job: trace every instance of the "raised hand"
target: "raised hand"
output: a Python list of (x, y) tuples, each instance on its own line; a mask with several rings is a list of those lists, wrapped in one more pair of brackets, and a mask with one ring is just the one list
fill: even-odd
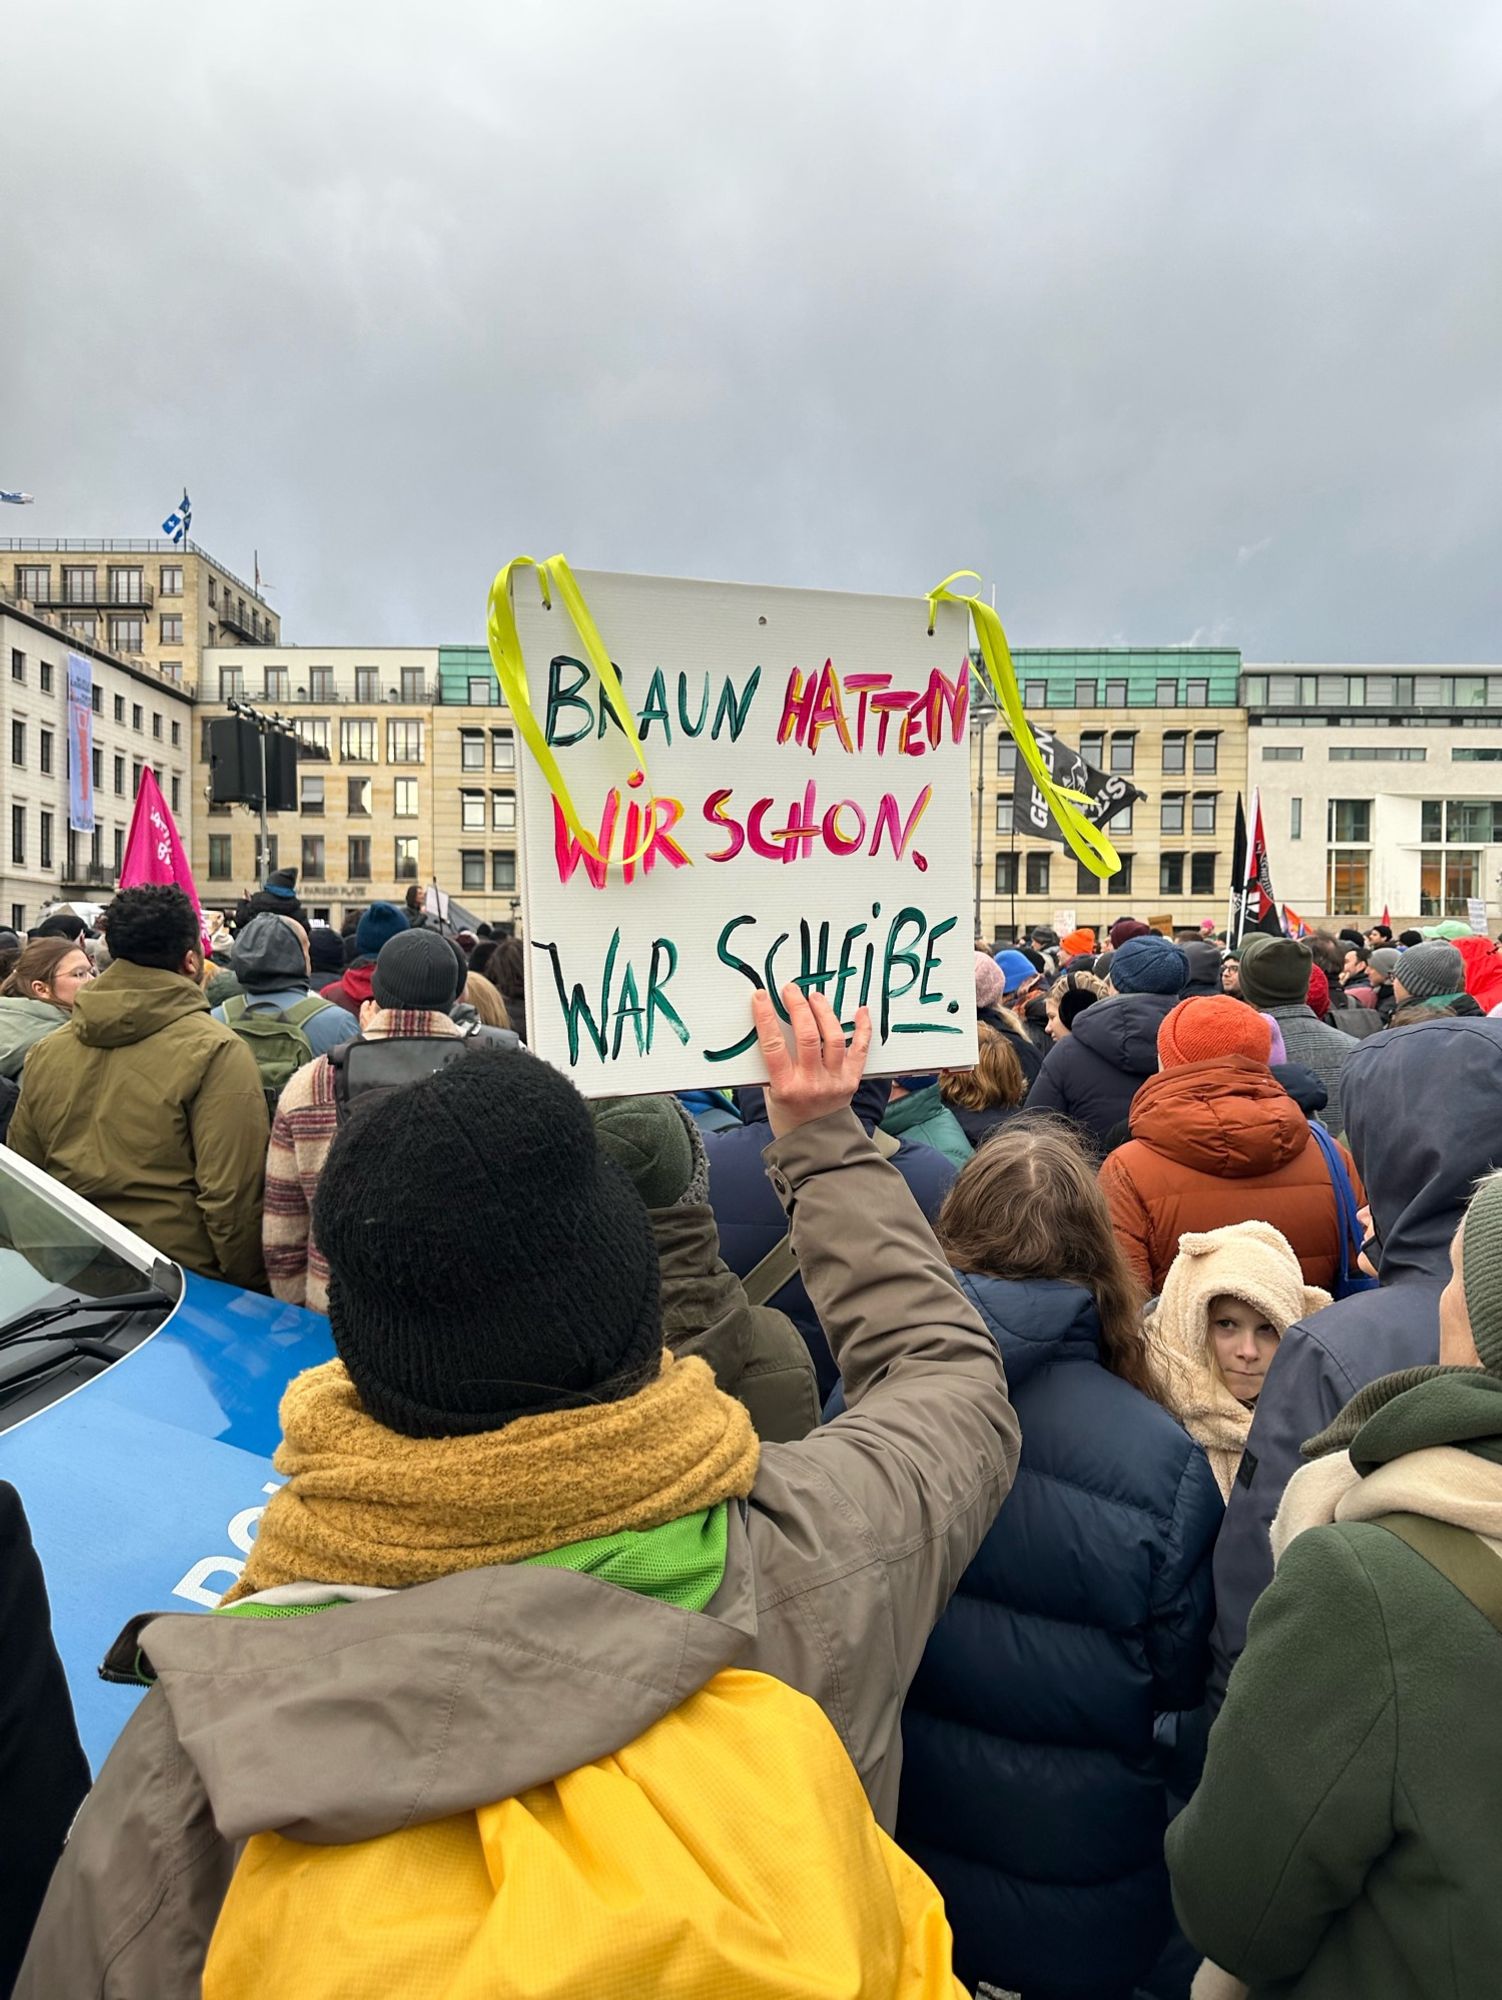
[(770, 995), (762, 989), (753, 995), (753, 1012), (759, 1045), (768, 1070), (767, 1104), (771, 1130), (778, 1136), (849, 1105), (863, 1075), (871, 1039), (870, 1010), (859, 1008), (853, 1037), (848, 1044), (835, 1011), (820, 993), (805, 995), (795, 984), (784, 986), (781, 997), (789, 1018), (786, 1035)]

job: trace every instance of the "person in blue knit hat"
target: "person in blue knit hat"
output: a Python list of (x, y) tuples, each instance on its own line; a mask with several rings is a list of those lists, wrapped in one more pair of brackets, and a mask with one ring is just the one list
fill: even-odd
[(1159, 1027), (1178, 1000), (1190, 973), (1183, 949), (1156, 933), (1127, 939), (1109, 958), (1111, 995), (1078, 1017), (1069, 1036), (1053, 1044), (1026, 1101), (1029, 1110), (1055, 1110), (1070, 1119), (1095, 1157), (1103, 1157), (1115, 1137), (1123, 1137), (1132, 1099), (1140, 1085), (1158, 1069), (1157, 1036)]
[(396, 904), (376, 901), (362, 916), (355, 932), (356, 954), (340, 980), (324, 990), (324, 997), (333, 1005), (344, 1007), (358, 1018), (360, 1005), (373, 997), (372, 986), (375, 963), (383, 944), (409, 928), (405, 914)]

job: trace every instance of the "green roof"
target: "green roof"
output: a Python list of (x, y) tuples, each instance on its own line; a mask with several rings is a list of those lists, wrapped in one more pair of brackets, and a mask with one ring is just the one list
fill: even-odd
[[(1241, 654), (1236, 648), (1113, 648), (1079, 649), (1014, 647), (1012, 658), (1026, 700), (1028, 683), (1044, 682), (1045, 697), (1029, 705), (1051, 708), (1189, 706), (1238, 707)], [(1095, 683), (1095, 701), (1082, 703), (1078, 698), (1077, 682)], [(1125, 702), (1107, 696), (1107, 682), (1126, 682)], [(1160, 683), (1173, 682), (1176, 701), (1160, 703), (1158, 697)], [(1190, 682), (1206, 682), (1205, 700), (1190, 703)]]

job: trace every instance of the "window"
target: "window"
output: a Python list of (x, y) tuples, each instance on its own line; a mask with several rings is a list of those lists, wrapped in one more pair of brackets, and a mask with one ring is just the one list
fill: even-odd
[[(1351, 843), (1364, 844), (1370, 842), (1371, 800), (1337, 800), (1333, 799), (1329, 802), (1328, 817), (1328, 838), (1333, 843)], [(1426, 802), (1424, 809), (1426, 815), (1429, 808)]]
[(1429, 917), (1467, 917), (1467, 900), (1481, 895), (1481, 851), (1461, 849), (1425, 849), (1420, 851), (1420, 914)]
[(1209, 683), (1207, 679), (1190, 679), (1187, 684), (1187, 705), (1203, 707), (1208, 705), (1209, 691)]
[(11, 677), (14, 681), (24, 683), (26, 678), (26, 657), (23, 651), (12, 648), (11, 653)]
[(183, 568), (179, 565), (162, 564), (160, 571), (159, 593), (164, 596), (181, 596), (183, 592)]
[(271, 835), (266, 843), (266, 850), (263, 855), (261, 837), (257, 835), (254, 842), (255, 870), (257, 877), (264, 880), (265, 876), (279, 866), (278, 855), (279, 835)]
[(26, 725), (23, 721), (13, 720), (11, 724), (11, 763), (15, 766), (24, 767), (26, 760)]
[(144, 724), (144, 711), (141, 704), (132, 704), (131, 713), (131, 727), (138, 733), (142, 731)]
[(304, 835), (301, 839), (301, 873), (304, 878), (319, 881), (326, 879), (325, 852), (325, 840), (323, 835)]
[(332, 703), (337, 699), (334, 669), (329, 665), (311, 666), (310, 673), (310, 698), (317, 703)]
[(998, 800), (996, 808), (996, 831), (1000, 834), (1010, 834), (1014, 828), (1013, 811), (1013, 800), (1009, 795)]
[(379, 684), (379, 670), (373, 666), (357, 666), (355, 670), (355, 698), (357, 702), (369, 704), (378, 703), (380, 699)]
[(1218, 732), (1196, 732), (1193, 743), (1193, 769), (1198, 774), (1216, 774), (1218, 769)]
[(424, 679), (423, 670), (419, 667), (404, 666), (400, 670), (400, 697), (402, 702), (409, 705), (422, 703), (424, 699)]
[(51, 593), (50, 578), (50, 566), (19, 565), (17, 569), (17, 592), (19, 596), (35, 603), (45, 604), (49, 602)]
[(183, 619), (180, 613), (164, 613), (160, 614), (160, 640), (162, 645), (181, 645), (183, 641)]
[(244, 699), (244, 685), (242, 669), (237, 666), (221, 666), (219, 670), (219, 695), (221, 702)]
[(461, 850), (461, 885), (466, 890), (483, 890), (485, 883), (485, 869), (486, 859), (484, 850)]
[(39, 730), (39, 763), (42, 774), (51, 774), (54, 767), (54, 732), (44, 728)]
[(1331, 745), (1327, 751), (1330, 761), (1380, 761), (1407, 762), (1426, 761), (1428, 749), (1424, 746), (1396, 745), (1367, 746), (1353, 745)]
[(143, 760), (133, 758), (131, 766), (131, 794), (133, 798), (138, 795), (143, 769)]
[[(1366, 912), (1369, 906), (1369, 852), (1365, 850), (1332, 850), (1328, 854), (1326, 908), (1333, 914)], [(1423, 857), (1421, 854), (1421, 880)]]
[(39, 668), (40, 690), (43, 694), (52, 693), (54, 682), (54, 668), (49, 662), (41, 661)]
[(1045, 679), (1030, 679), (1025, 683), (1024, 694), (1024, 702), (1027, 707), (1045, 707), (1048, 702), (1048, 687)]
[(1294, 841), (1302, 838), (1303, 801), (1301, 797), (1292, 797), (1290, 803), (1289, 838)]
[(53, 865), (54, 818), (53, 812), (44, 810), (39, 813), (39, 866), (44, 870), (50, 870)]
[(113, 698), (113, 718), (116, 723), (124, 724), (125, 719), (125, 701), (122, 695), (116, 694)]
[(158, 712), (153, 712), (152, 719), (152, 737), (159, 742), (163, 736), (163, 716)]
[(1051, 855), (1047, 852), (1034, 852), (1026, 855), (1026, 893), (1038, 895), (1048, 893), (1049, 886)]
[(323, 816), (325, 808), (324, 777), (320, 774), (305, 774), (299, 774), (299, 808), (304, 815)]
[(1105, 684), (1105, 705), (1109, 708), (1123, 708), (1128, 706), (1128, 682), (1124, 679), (1108, 679)]
[(1116, 875), (1113, 876), (1102, 886), (1109, 895), (1128, 894), (1132, 891), (1132, 878), (1134, 855), (1124, 854), (1119, 857), (1121, 865)]
[(1186, 749), (1187, 737), (1185, 732), (1168, 732), (1162, 740), (1162, 769), (1165, 774), (1183, 774), (1186, 768)]
[(91, 692), (91, 708), (94, 713), (102, 716), (104, 707), (103, 698), (103, 687), (96, 682), (93, 686)]
[(1165, 833), (1182, 833), (1184, 829), (1184, 811), (1185, 795), (1179, 792), (1161, 794), (1160, 813), (1160, 830)]
[(1502, 801), (1452, 801), (1447, 803), (1445, 840), (1449, 843), (1502, 843)]
[(516, 826), (516, 799), (513, 793), (496, 791), (491, 794), (492, 829), (500, 831), (514, 831)]
[(1105, 759), (1105, 733), (1100, 731), (1090, 731), (1082, 733), (1079, 739), (1079, 749), (1081, 757), (1088, 763), (1097, 768), (1103, 766)]
[(1183, 894), (1183, 866), (1184, 856), (1180, 853), (1165, 853), (1160, 856), (1160, 871), (1159, 890), (1162, 895), (1177, 897)]
[(481, 677), (469, 677), (467, 694), (468, 704), (472, 706), (494, 705), (497, 688), (497, 684), (493, 675)]
[(208, 842), (208, 875), (211, 880), (229, 880), (232, 876), (232, 836), (225, 834), (210, 834)]
[(399, 881), (416, 881), (418, 874), (418, 840), (416, 836), (398, 836), (395, 840), (395, 879)]
[(1093, 679), (1077, 679), (1074, 684), (1074, 707), (1078, 709), (1093, 708), (1097, 705), (1097, 682)]
[(387, 720), (387, 762), (392, 763), (421, 764), (423, 760), (423, 736), (424, 726), (421, 721)]
[(1216, 824), (1217, 794), (1212, 792), (1197, 792), (1193, 794), (1191, 826), (1195, 833), (1214, 833)]
[(1452, 760), (1458, 762), (1502, 762), (1502, 747), (1454, 747), (1451, 752)]
[(1302, 762), (1303, 757), (1303, 745), (1267, 745), (1262, 747), (1260, 754), (1262, 761)]
[(113, 760), (113, 789), (116, 795), (123, 796), (125, 791), (125, 760), (123, 756), (116, 755)]
[(342, 762), (374, 763), (377, 758), (377, 722), (373, 719), (358, 719), (340, 718), (340, 757)]
[(352, 777), (347, 780), (347, 816), (367, 817), (371, 815), (372, 805), (372, 781), (368, 778)]
[(509, 729), (492, 729), (490, 733), (491, 747), (491, 767), (493, 771), (510, 771), (515, 769), (515, 733)]
[[(20, 935), (24, 935), (27, 925), (26, 905), (22, 904), (12, 904), (11, 909), (11, 927)], [(70, 833), (70, 842), (72, 837)]]
[(462, 790), (461, 795), (461, 829), (466, 830), (482, 830), (485, 825), (485, 795), (482, 791), (470, 790)]
[(369, 835), (348, 836), (348, 879), (352, 882), (370, 881), (372, 877), (372, 839)]
[(297, 718), (294, 722), (294, 729), (301, 743), (326, 758), (329, 754), (330, 736), (329, 718)]
[(1100, 895), (1104, 884), (1084, 863), (1077, 861), (1075, 891), (1077, 900)]
[(96, 792), (102, 788), (103, 778), (103, 752), (102, 747), (96, 744), (91, 750), (91, 772), (93, 785)]
[(413, 819), (419, 817), (419, 793), (418, 780), (411, 778), (398, 778), (394, 784), (394, 817)]
[(483, 730), (460, 730), (461, 771), (472, 771), (483, 770), (485, 766), (485, 740)]
[(179, 721), (175, 719), (170, 722), (170, 741), (173, 748), (181, 747), (181, 726)]
[(1112, 815), (1108, 823), (1111, 835), (1130, 833), (1133, 829), (1133, 803), (1130, 802)]
[(14, 804), (11, 810), (11, 857), (13, 865), (26, 866), (25, 844), (26, 838), (26, 814), (24, 805)]
[(1135, 732), (1113, 732), (1110, 741), (1110, 761), (1109, 768), (1112, 773), (1130, 774), (1134, 771), (1135, 753)]
[(995, 894), (1000, 895), (1011, 895), (1015, 893), (1017, 885), (1017, 856), (1013, 853), (998, 853), (995, 858)]
[(109, 642), (113, 650), (137, 655), (142, 651), (143, 637), (143, 619), (138, 616), (111, 616), (109, 620)]
[(1155, 705), (1160, 708), (1167, 707), (1171, 708), (1178, 706), (1178, 682), (1174, 679), (1159, 678), (1156, 683), (1155, 696)]
[(207, 590), (208, 603), (211, 607), (217, 604), (217, 579), (211, 575), (208, 579)]
[(109, 600), (111, 604), (139, 605), (144, 602), (143, 583), (143, 570), (139, 567), (112, 567), (109, 571)]
[(170, 782), (170, 809), (176, 817), (181, 811), (181, 777), (174, 773)]
[(289, 672), (285, 666), (269, 665), (264, 668), (264, 696), (267, 701), (284, 702), (288, 700), (289, 692)]
[(1215, 895), (1216, 854), (1212, 852), (1197, 852), (1191, 855), (1191, 894), (1198, 896), (1211, 896)]
[(97, 602), (97, 571), (92, 567), (64, 567), (62, 572), (64, 601), (68, 604), (91, 605)]
[(516, 856), (514, 850), (491, 850), (491, 886), (493, 892), (508, 893), (516, 889)]
[(64, 616), (63, 623), (65, 629), (76, 636), (91, 642), (95, 641), (97, 634), (97, 619), (91, 615)]
[(1018, 759), (1018, 753), (1015, 741), (1011, 736), (1001, 735), (997, 742), (997, 773), (1000, 777), (1014, 779), (1016, 774)]

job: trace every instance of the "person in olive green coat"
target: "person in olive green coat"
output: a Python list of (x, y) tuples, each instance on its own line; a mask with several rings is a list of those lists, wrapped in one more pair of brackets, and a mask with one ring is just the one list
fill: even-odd
[(121, 892), (110, 905), (107, 921), (111, 965), (79, 995), (69, 1022), (31, 1048), (7, 1139), (9, 1147), (97, 1205), (165, 1256), (204, 1276), (264, 1290), (260, 1211), (267, 1142), (265, 1099), (254, 1056), (231, 1028), (212, 1019), (201, 985), (203, 962), (197, 912), (180, 889), (156, 883)]
[(1272, 1532), (1277, 1574), (1251, 1614), (1248, 1641), (1210, 1740), (1203, 1782), (1166, 1839), (1175, 1904), (1186, 1935), (1210, 1957), (1194, 1986), (1196, 2000), (1245, 1992), (1280, 2000), (1484, 2000), (1502, 1990), (1502, 1896), (1498, 1895), (1497, 1801), (1502, 1797), (1502, 1174), (1483, 1180), (1452, 1247), (1452, 1279), (1440, 1301), (1440, 1368), (1412, 1369), (1368, 1384), (1305, 1453), (1313, 1460), (1291, 1480)]

